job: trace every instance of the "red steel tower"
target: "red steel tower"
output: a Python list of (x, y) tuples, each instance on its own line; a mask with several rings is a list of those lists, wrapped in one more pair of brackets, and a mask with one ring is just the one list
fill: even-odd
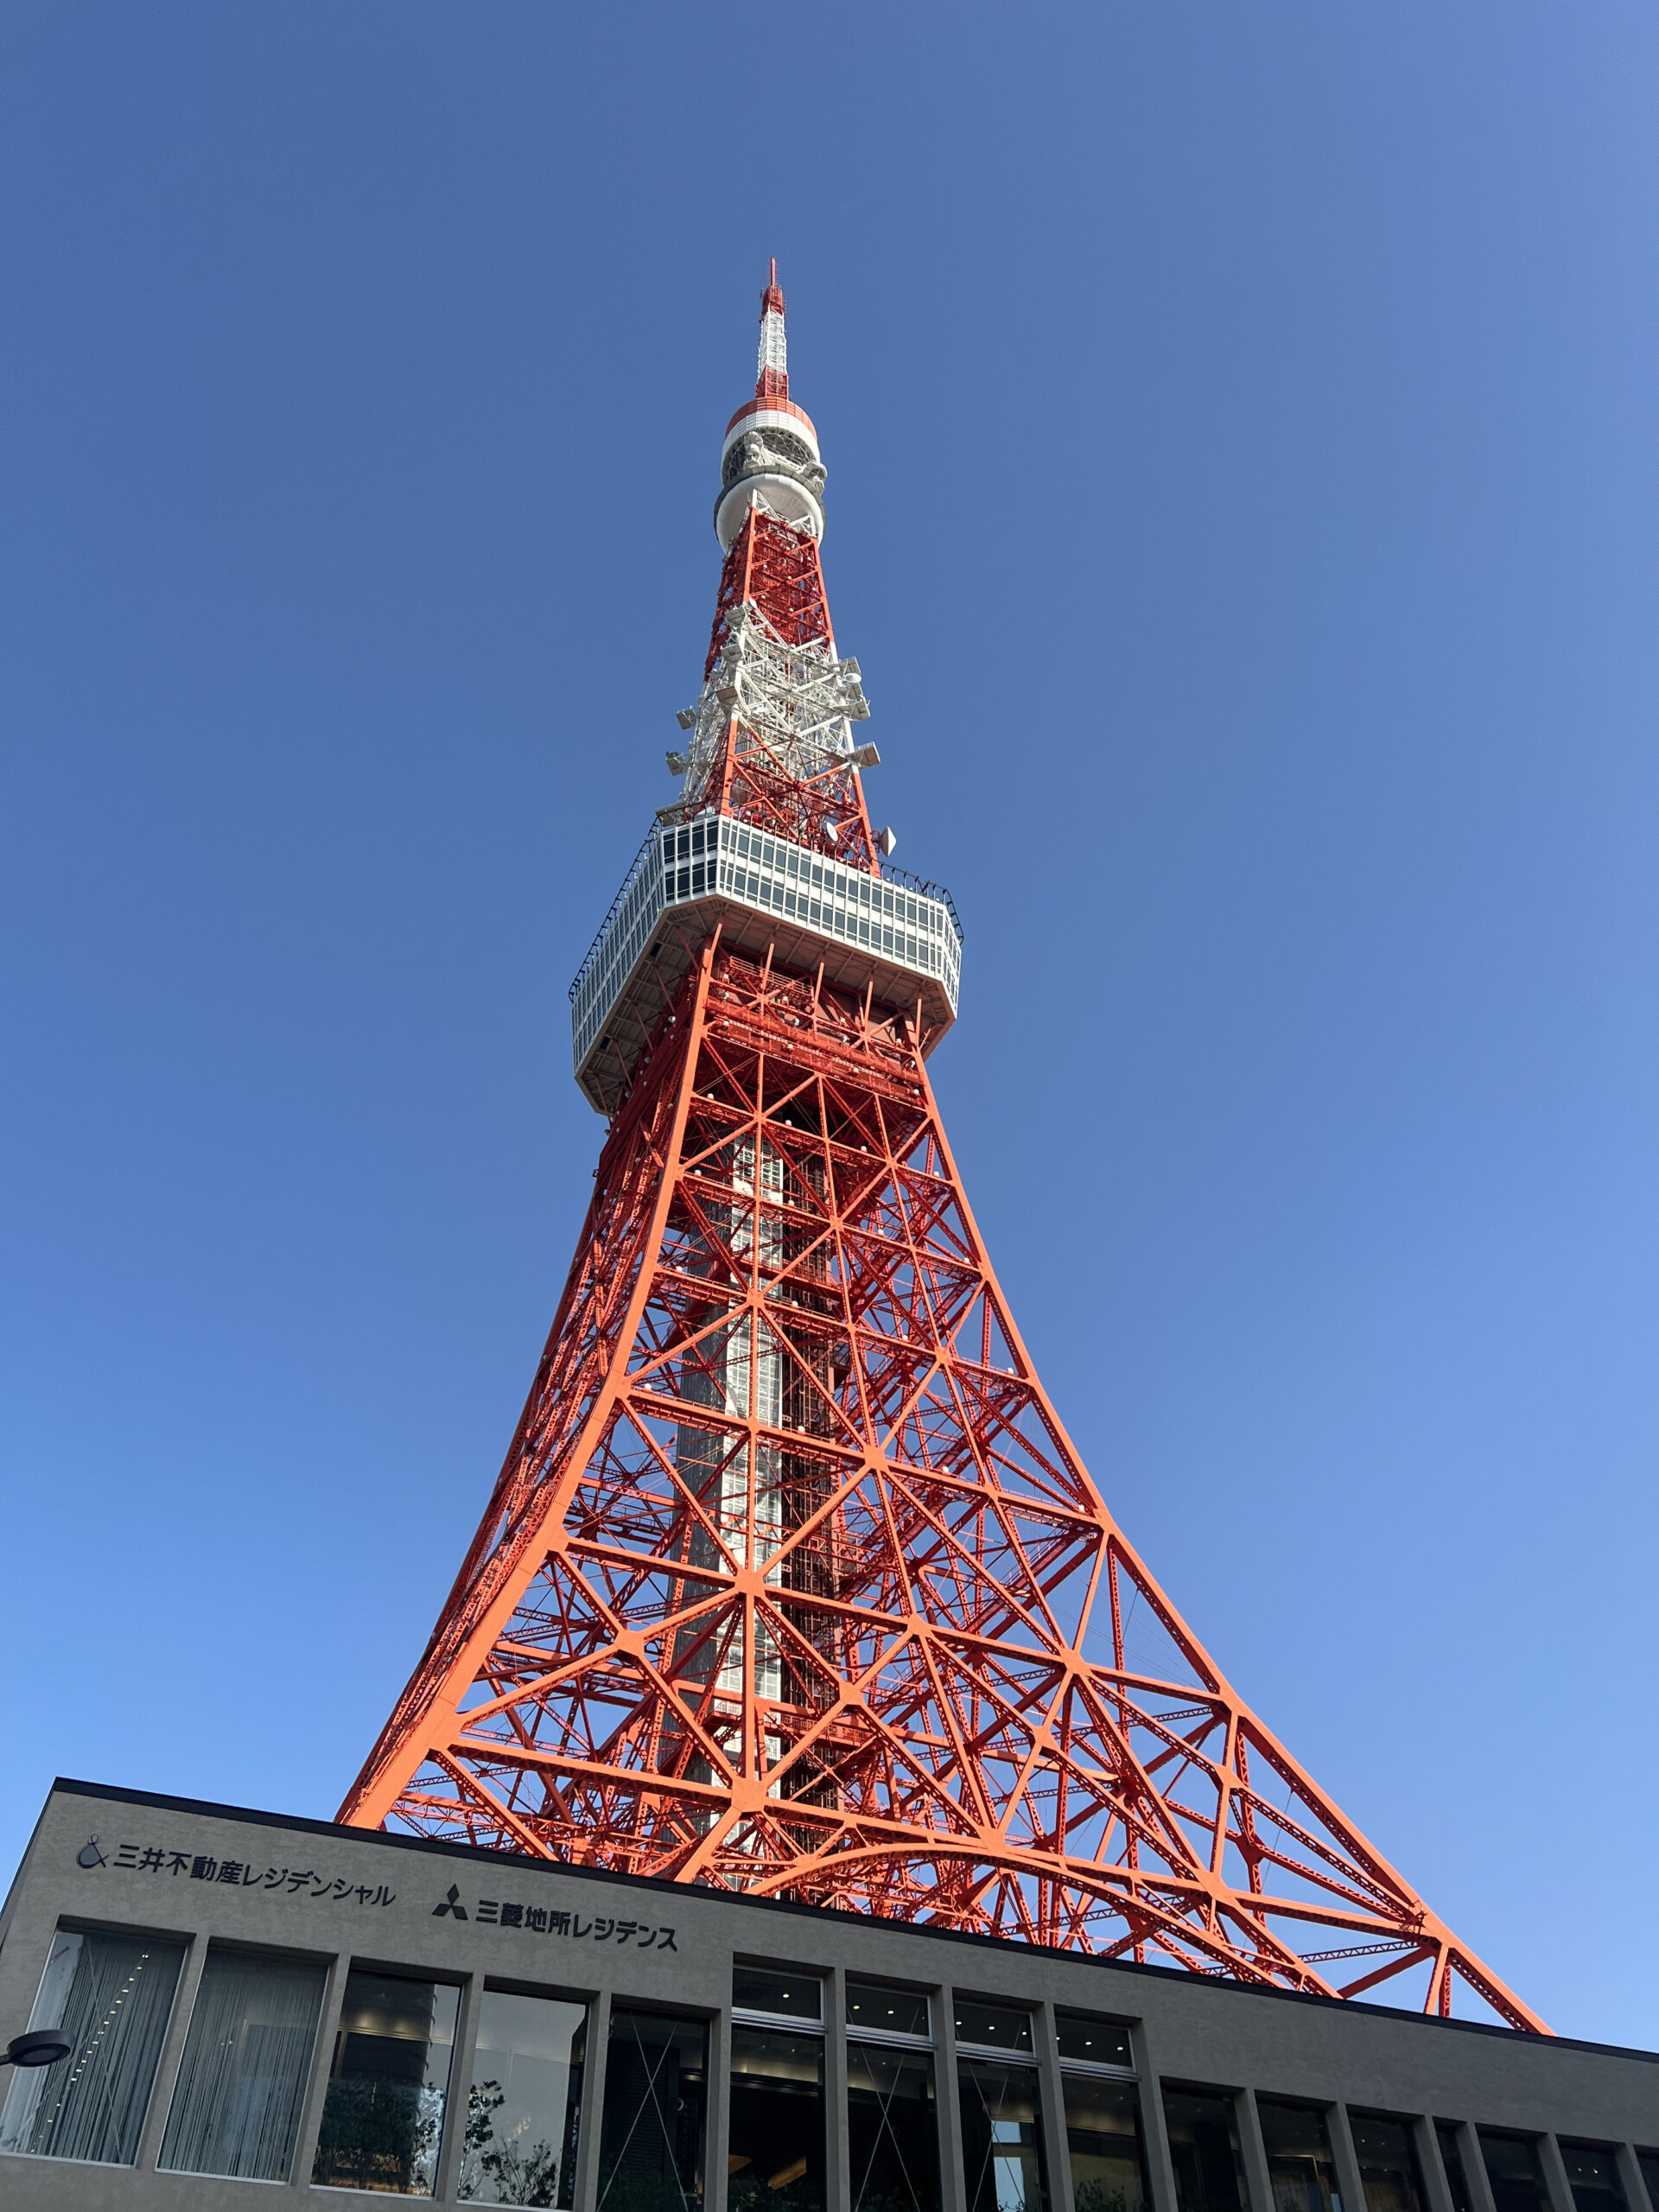
[(1459, 1981), (1515, 2027), (1543, 2025), (1449, 1930), (1243, 1703), (1124, 1538), (1044, 1392), (995, 1279), (951, 1157), (925, 1065), (957, 1014), (962, 938), (949, 894), (893, 867), (892, 835), (871, 830), (852, 725), (868, 715), (857, 663), (837, 653), (820, 569), (824, 476), (815, 426), (791, 398), (775, 263), (763, 302), (756, 393), (727, 427), (714, 523), (725, 556), (701, 695), (681, 716), (680, 797), (659, 812), (571, 988), (576, 1080), (609, 1124), (586, 1223), (534, 1385), (481, 1524), (421, 1661), (340, 1813), (345, 1821), (1185, 1967), (1205, 1974), (1348, 1997), (1378, 1989), (1446, 2014)]

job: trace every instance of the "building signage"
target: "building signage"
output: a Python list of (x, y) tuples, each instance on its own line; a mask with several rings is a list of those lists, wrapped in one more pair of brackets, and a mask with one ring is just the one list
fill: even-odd
[[(309, 1869), (280, 1868), (150, 1843), (123, 1842), (108, 1846), (95, 1834), (77, 1851), (76, 1864), (87, 1872), (115, 1868), (318, 1901), (349, 1902), (361, 1908), (385, 1908), (395, 1903), (398, 1893), (382, 1885), (372, 1887)], [(456, 1884), (431, 1909), (431, 1916), (515, 1929), (524, 1936), (614, 1943), (677, 1954), (677, 1929), (644, 1920), (563, 1910), (518, 1902), (478, 1897), (464, 1902)]]
[(77, 1853), (76, 1863), (87, 1872), (109, 1866), (243, 1888), (253, 1888), (316, 1900), (352, 1901), (361, 1906), (386, 1907), (394, 1902), (397, 1894), (382, 1885), (373, 1888), (316, 1872), (271, 1866), (260, 1870), (257, 1864), (148, 1844), (122, 1843), (105, 1849), (99, 1837), (92, 1834)]
[(433, 1908), (433, 1916), (448, 1916), (465, 1922), (471, 1916), (482, 1923), (518, 1929), (529, 1935), (591, 1939), (598, 1942), (614, 1939), (620, 1946), (638, 1936), (638, 1948), (677, 1952), (675, 1929), (634, 1920), (597, 1916), (585, 1923), (579, 1912), (550, 1910), (540, 1906), (479, 1898), (470, 1908), (462, 1901), (457, 1886), (451, 1885), (445, 1897)]

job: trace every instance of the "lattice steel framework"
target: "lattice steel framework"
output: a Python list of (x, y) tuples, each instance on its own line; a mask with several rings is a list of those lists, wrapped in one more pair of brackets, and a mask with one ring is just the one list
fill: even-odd
[(680, 719), (692, 731), (682, 799), (670, 815), (689, 819), (706, 805), (790, 840), (817, 847), (846, 864), (874, 871), (879, 864), (852, 743), (850, 722), (868, 717), (858, 663), (836, 655), (816, 541), (754, 505), (726, 558), (702, 695)]
[[(512, 1450), (429, 1645), (340, 1814), (347, 1821), (1164, 1963), (1293, 1989), (1350, 1996), (1379, 1989), (1446, 2014), (1461, 1984), (1516, 2027), (1543, 2025), (1441, 1923), (1237, 1696), (1125, 1540), (1046, 1397), (995, 1280), (950, 1154), (910, 1012), (732, 947), (682, 917), (678, 984), (612, 1122), (574, 1265)], [(823, 607), (817, 544), (756, 505), (731, 549), (680, 811), (709, 806), (762, 826), (781, 803), (844, 861), (849, 823), (861, 823), (863, 864), (880, 871), (840, 718), (856, 712), (827, 621), (802, 613), (808, 574)], [(772, 709), (791, 686), (810, 703), (781, 730)]]

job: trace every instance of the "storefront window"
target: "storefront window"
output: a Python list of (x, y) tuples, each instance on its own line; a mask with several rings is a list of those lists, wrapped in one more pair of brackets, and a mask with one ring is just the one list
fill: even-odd
[(1166, 2128), (1176, 2182), (1178, 2212), (1248, 2212), (1249, 2200), (1243, 2164), (1235, 2097), (1223, 2092), (1165, 2087), (1162, 2092)]
[(1062, 2075), (1066, 2139), (1076, 2212), (1143, 2212), (1148, 2196), (1141, 2133), (1138, 2091), (1135, 2083), (1067, 2069)]
[(1625, 2196), (1618, 2169), (1616, 2152), (1612, 2147), (1563, 2139), (1559, 2145), (1577, 2212), (1626, 2212)]
[(846, 1993), (850, 2212), (938, 2212), (940, 2196), (937, 2101), (929, 1999), (922, 1993), (879, 1983), (849, 1981)]
[(640, 2010), (616, 2007), (611, 2012), (600, 2147), (599, 2212), (696, 2212), (702, 2199), (707, 2089), (707, 2031), (704, 2024)]
[(429, 2196), (434, 2191), (442, 2142), (458, 2005), (458, 1991), (448, 1984), (354, 1968), (348, 1974), (312, 2174), (314, 2183), (384, 2193)]
[(0, 2119), (0, 2152), (113, 2164), (130, 2164), (135, 2159), (184, 1954), (181, 1942), (60, 1929), (54, 1942), (29, 2026), (59, 2029), (72, 2043), (69, 2056), (49, 2067), (13, 2072)]
[(1366, 2212), (1426, 2212), (1425, 2199), (1414, 2142), (1409, 2123), (1401, 2120), (1351, 2112), (1348, 2119), (1363, 2190)]
[(1263, 2098), (1258, 2100), (1258, 2110), (1274, 2196), (1274, 2212), (1343, 2212), (1323, 2107)]
[(326, 1979), (323, 1966), (213, 1945), (209, 1950), (194, 2008), (160, 2159), (164, 2170), (270, 2181), (288, 2180), (311, 2062)]
[(733, 2023), (727, 2197), (732, 2212), (823, 2212), (824, 2192), (823, 2042), (820, 2035)]
[(1497, 2212), (1552, 2212), (1535, 2139), (1481, 2129), (1478, 2137)]
[(1436, 2122), (1436, 2138), (1454, 2212), (1474, 2212), (1474, 2206), (1465, 2164), (1458, 2126), (1454, 2123)]
[(569, 2209), (574, 2203), (588, 2013), (582, 2003), (486, 1990), (481, 1999), (458, 2189), (459, 2197), (483, 2203)]
[(1042, 2139), (1038, 2074), (1034, 2066), (959, 2056), (958, 2075), (961, 2122), (968, 2212), (1047, 2212), (1048, 2186)]

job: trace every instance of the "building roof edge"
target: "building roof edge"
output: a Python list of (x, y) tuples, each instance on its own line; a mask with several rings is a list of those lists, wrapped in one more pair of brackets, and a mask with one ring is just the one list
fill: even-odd
[[(524, 1867), (611, 1885), (700, 1897), (719, 1904), (832, 1923), (870, 1923), (868, 1915), (647, 1876), (627, 1874), (488, 1848), (365, 1828), (312, 1818), (58, 1776), (48, 1795), (89, 1797), (346, 1839), (451, 1859)], [(894, 1922), (895, 1929), (937, 1940), (1096, 1967), (1104, 1972), (1197, 1986), (1230, 1994), (1356, 2013), (1419, 2028), (1503, 2037), (1551, 2050), (1573, 2050), (1659, 2064), (1659, 2052), (1556, 2035), (1544, 2036), (1497, 2024), (1445, 2018), (1360, 2000), (1287, 1990), (1130, 1961), (1095, 1959), (1087, 1954), (912, 1921)]]

